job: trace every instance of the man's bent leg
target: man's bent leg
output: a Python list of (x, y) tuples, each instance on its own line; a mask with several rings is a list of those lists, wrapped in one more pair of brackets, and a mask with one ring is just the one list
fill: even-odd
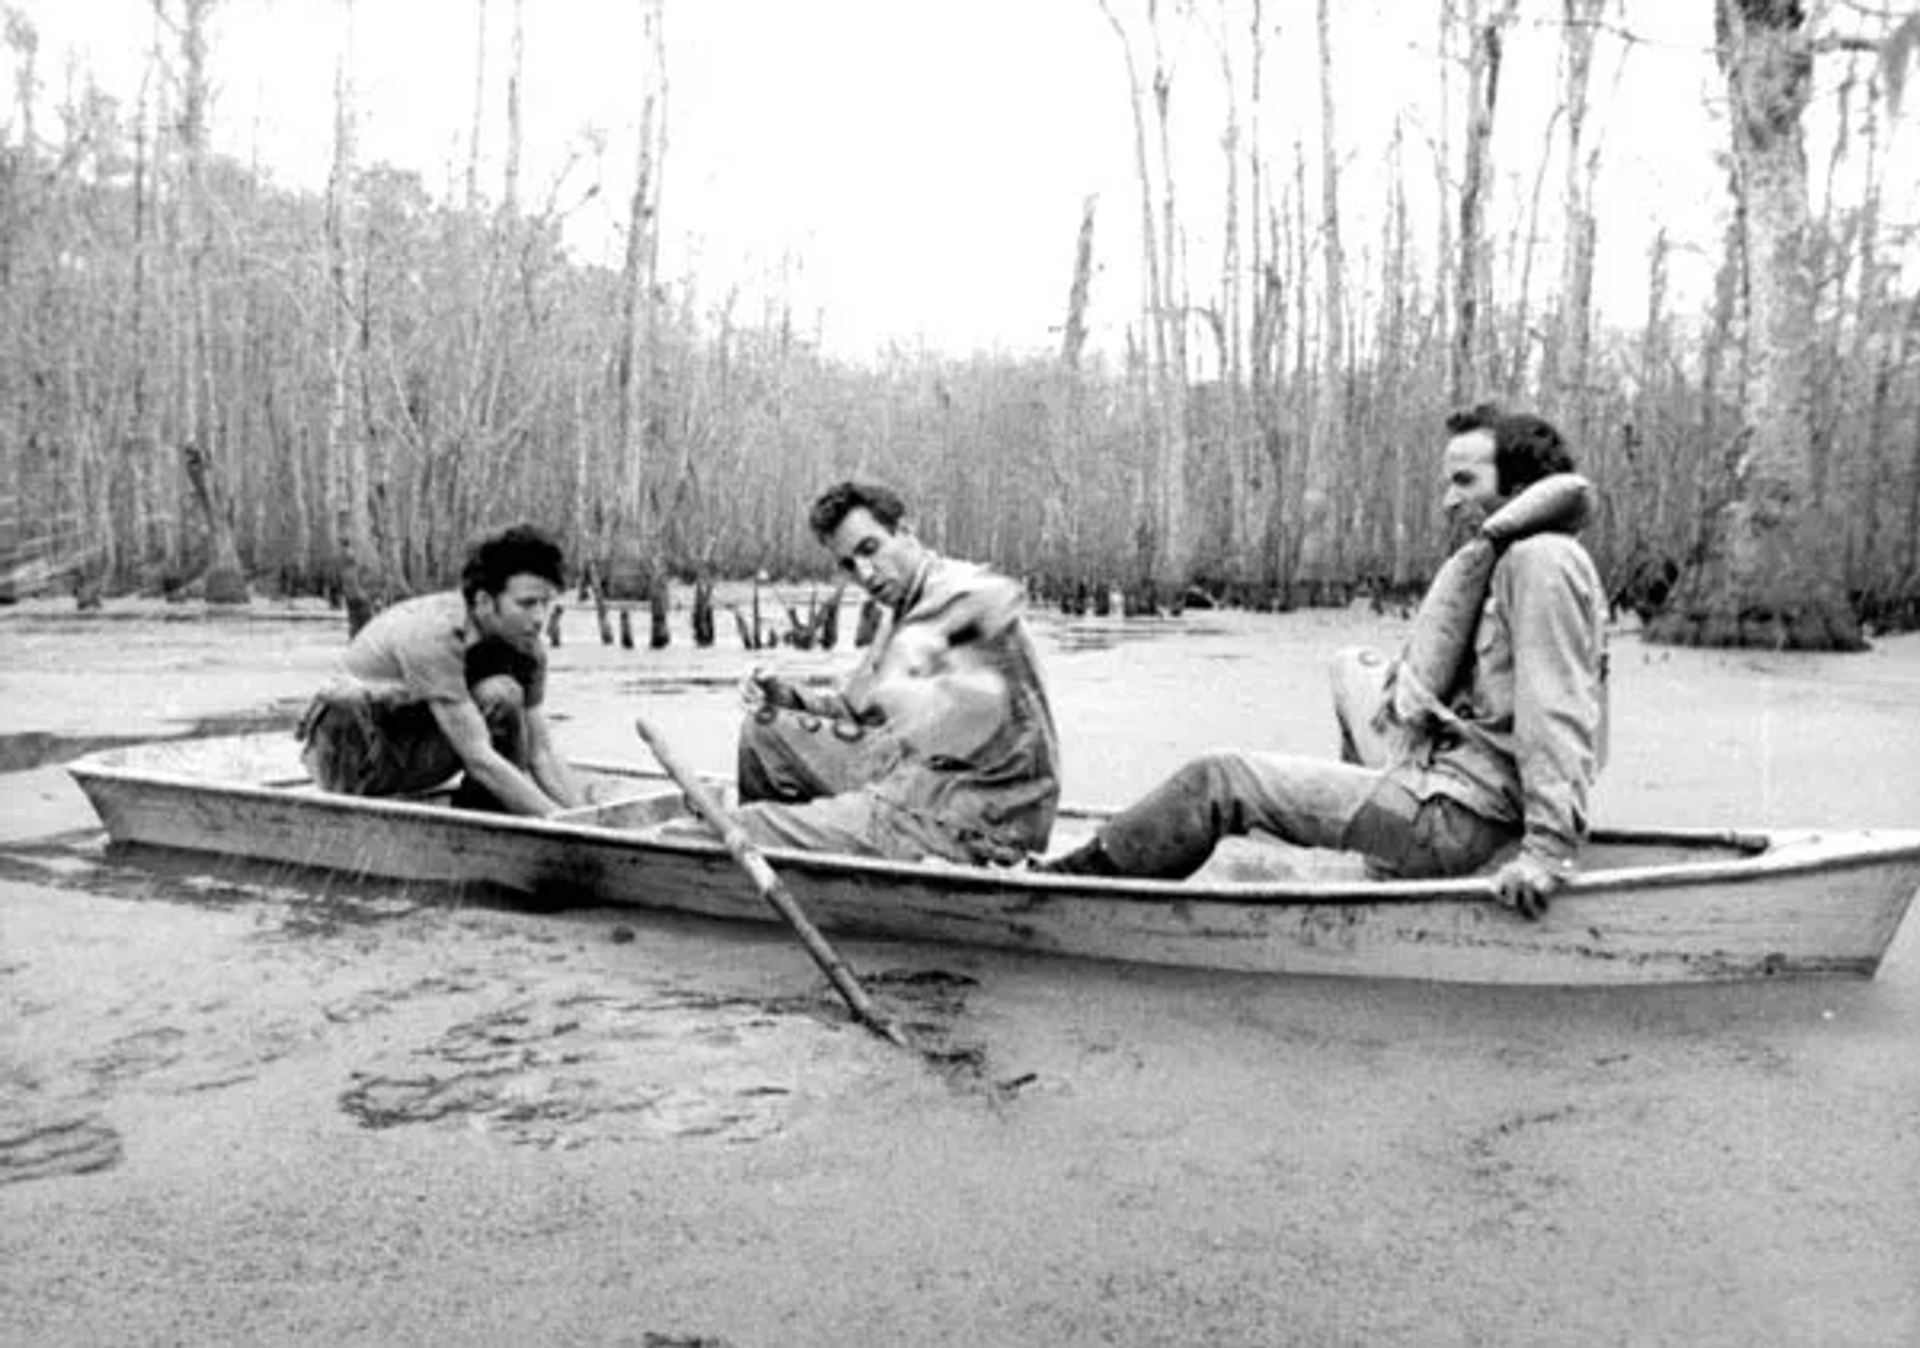
[(365, 797), (384, 797), (428, 790), (453, 776), (460, 764), (427, 705), (419, 703), (392, 704), (364, 691), (321, 694), (310, 707), (300, 731), (305, 742), (302, 758), (313, 780), (325, 791)]
[(1459, 876), (1478, 870), (1520, 839), (1520, 826), (1486, 819), (1450, 798), (1438, 794), (1421, 801), (1404, 784), (1389, 776), (1382, 776), (1376, 789), (1355, 813), (1340, 846), (1367, 856), (1370, 873), (1382, 878), (1426, 878)]
[[(530, 770), (531, 742), (525, 703), (525, 691), (519, 679), (508, 674), (487, 676), (471, 686), (471, 694), (486, 723), (492, 748), (512, 765), (524, 772)], [(490, 791), (467, 773), (450, 802), (457, 807), (503, 813), (511, 811)]]
[(1068, 873), (1114, 874), (1167, 879), (1184, 879), (1204, 865), (1221, 839), (1259, 829), (1301, 847), (1339, 848), (1352, 818), (1372, 793), (1380, 777), (1376, 771), (1323, 759), (1226, 751), (1197, 757), (1101, 828), (1093, 843), (1040, 868)]
[(901, 750), (893, 737), (881, 728), (865, 727), (808, 712), (765, 709), (744, 718), (738, 738), (736, 780), (740, 800), (798, 803), (855, 791), (880, 777), (898, 762)]
[(969, 860), (964, 847), (937, 828), (862, 789), (795, 804), (763, 801), (742, 806), (734, 815), (749, 839), (757, 845), (907, 861), (936, 857), (962, 862)]
[(1370, 768), (1384, 768), (1400, 757), (1407, 732), (1396, 723), (1386, 722), (1384, 729), (1375, 724), (1388, 698), (1385, 682), (1392, 661), (1375, 649), (1352, 646), (1335, 653), (1330, 669), (1335, 717), (1339, 727), (1341, 760)]

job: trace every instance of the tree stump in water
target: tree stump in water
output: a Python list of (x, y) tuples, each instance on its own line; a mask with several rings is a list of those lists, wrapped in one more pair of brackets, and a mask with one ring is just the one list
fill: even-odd
[(691, 621), (695, 646), (703, 649), (713, 646), (715, 639), (715, 624), (713, 608), (713, 584), (711, 578), (704, 573), (695, 581)]
[(584, 601), (590, 598), (595, 611), (599, 635), (603, 645), (612, 645), (615, 637), (604, 588), (600, 585), (596, 569), (590, 564), (583, 574), (580, 598)]
[(349, 640), (356, 636), (371, 620), (376, 610), (369, 596), (359, 590), (346, 595), (345, 604)]
[(1852, 610), (1835, 600), (1813, 599), (1796, 606), (1773, 609), (1759, 606), (1738, 610), (1728, 603), (1710, 603), (1704, 607), (1676, 604), (1653, 619), (1643, 638), (1653, 643), (1688, 646), (1818, 652), (1823, 651), (1856, 652), (1868, 649)]
[(832, 650), (837, 645), (839, 629), (840, 603), (840, 593), (837, 589), (828, 600), (819, 625), (819, 644), (822, 650)]
[(670, 643), (669, 617), (670, 605), (670, 592), (669, 583), (664, 571), (656, 571), (648, 589), (650, 624), (649, 647), (655, 650), (666, 648)]
[(205, 579), (205, 595), (208, 603), (222, 605), (240, 605), (250, 603), (251, 594), (244, 574), (238, 567), (221, 566), (208, 569)]
[(1785, 520), (1766, 514), (1746, 501), (1737, 501), (1721, 511), (1700, 562), (1681, 573), (1664, 611), (1656, 616), (1642, 638), (1658, 644), (1783, 650), (1856, 652), (1867, 649), (1856, 617), (1834, 575), (1830, 529), (1814, 514)]
[(75, 580), (75, 597), (77, 610), (81, 612), (92, 612), (101, 610), (103, 606), (103, 591), (104, 577), (97, 573), (84, 573)]
[(1126, 618), (1157, 617), (1160, 612), (1156, 585), (1151, 580), (1144, 580), (1125, 589), (1122, 594), (1122, 616)]

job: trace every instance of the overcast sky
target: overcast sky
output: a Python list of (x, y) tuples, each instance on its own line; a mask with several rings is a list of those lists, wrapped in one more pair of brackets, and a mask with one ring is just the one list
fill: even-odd
[[(670, 142), (663, 205), (668, 275), (693, 274), (707, 299), (784, 283), (833, 349), (861, 355), (890, 340), (959, 352), (988, 347), (1024, 351), (1056, 346), (1082, 198), (1100, 195), (1095, 339), (1114, 346), (1137, 301), (1132, 125), (1121, 49), (1096, 0), (667, 0)], [(1605, 304), (1628, 323), (1644, 310), (1647, 244), (1661, 224), (1678, 240), (1673, 282), (1682, 303), (1703, 301), (1715, 258), (1725, 179), (1712, 160), (1726, 133), (1715, 115), (1710, 0), (1627, 0), (1627, 21), (1647, 42), (1604, 45), (1594, 73), (1591, 133), (1603, 143), (1600, 277)], [(526, 0), (525, 198), (539, 202), (558, 184), (575, 246), (614, 259), (632, 184), (643, 0)], [(221, 0), (212, 35), (216, 142), (231, 154), (262, 157), (281, 181), (318, 187), (330, 156), (334, 59), (347, 29), (340, 0)], [(478, 0), (360, 0), (354, 28), (361, 157), (418, 169), (434, 191), (462, 181), (472, 112)], [(1373, 246), (1395, 112), (1407, 127), (1409, 174), (1426, 190), (1437, 87), (1435, 0), (1350, 0), (1334, 7), (1339, 132), (1346, 149), (1349, 262)], [(1523, 215), (1549, 135), (1560, 6), (1533, 2), (1508, 44), (1495, 157), (1506, 180), (1489, 226), (1503, 237)], [(147, 0), (15, 0), (42, 32), (41, 78), (56, 99), (73, 51), (108, 89), (131, 99), (153, 31)], [(1315, 164), (1319, 134), (1312, 0), (1266, 0), (1273, 41), (1265, 135), (1272, 157), (1289, 170), (1295, 137)], [(1182, 128), (1178, 181), (1192, 221), (1219, 215), (1219, 56), (1199, 34), (1180, 49), (1173, 93)], [(491, 0), (487, 78), (493, 90), (484, 146), (491, 189), (498, 191), (512, 3)], [(1189, 249), (1195, 288), (1217, 262), (1217, 241), (1197, 233)], [(1546, 180), (1544, 227), (1557, 235), (1558, 168)], [(1535, 305), (1555, 266), (1550, 251), (1536, 264)]]

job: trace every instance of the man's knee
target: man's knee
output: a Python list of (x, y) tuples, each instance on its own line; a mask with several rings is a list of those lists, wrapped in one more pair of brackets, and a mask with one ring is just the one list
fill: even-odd
[(520, 682), (509, 675), (496, 675), (483, 680), (469, 690), (484, 719), (491, 742), (496, 751), (517, 767), (526, 768), (530, 757), (530, 748), (525, 691)]
[(859, 792), (843, 796), (824, 797), (798, 804), (764, 799), (744, 804), (734, 813), (737, 821), (748, 838), (757, 845), (868, 856), (888, 855), (875, 836), (872, 802)]
[(519, 681), (510, 675), (500, 674), (485, 678), (471, 687), (471, 696), (484, 717), (492, 724), (499, 718), (519, 719), (524, 716), (526, 709), (526, 693)]
[(1191, 759), (1173, 774), (1178, 789), (1217, 805), (1224, 805), (1245, 794), (1255, 775), (1255, 762), (1253, 754), (1241, 750), (1224, 749), (1209, 751)]
[(741, 720), (737, 735), (737, 746), (742, 755), (752, 754), (758, 756), (779, 742), (780, 737), (774, 726), (775, 716), (750, 711)]
[(306, 741), (302, 758), (315, 782), (327, 791), (360, 796), (385, 796), (425, 790), (443, 781), (459, 769), (460, 763), (425, 703), (381, 709), (364, 696), (318, 698), (300, 727)]
[(1336, 652), (1329, 662), (1328, 673), (1336, 712), (1344, 715), (1365, 705), (1370, 714), (1371, 706), (1378, 702), (1390, 662), (1387, 656), (1372, 647), (1347, 647)]
[(741, 720), (736, 743), (736, 786), (741, 802), (800, 799), (799, 793), (790, 788), (783, 789), (779, 773), (771, 766), (782, 758), (780, 736), (773, 727), (775, 718), (750, 712)]

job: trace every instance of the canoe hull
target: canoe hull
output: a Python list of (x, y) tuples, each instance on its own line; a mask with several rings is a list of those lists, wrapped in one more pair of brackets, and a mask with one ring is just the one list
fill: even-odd
[[(1558, 985), (1676, 983), (1818, 974), (1873, 975), (1920, 883), (1920, 833), (1779, 834), (1741, 853), (1716, 835), (1658, 834), (1660, 858), (1700, 853), (1715, 859), (1691, 865), (1666, 860), (1583, 873), (1539, 922), (1525, 922), (1486, 900), (1484, 882), (1184, 883), (1088, 881), (1070, 877), (769, 852), (813, 922), (831, 933), (965, 944), (1058, 955), (1247, 972)], [(601, 767), (602, 782), (627, 778), (629, 802), (559, 822), (506, 818), (415, 802), (357, 800), (295, 787), (299, 771), (285, 739), (246, 737), (108, 751), (71, 768), (114, 840), (391, 880), (505, 888), (555, 902), (628, 905), (729, 919), (776, 920), (724, 851), (712, 841), (637, 836), (631, 827), (674, 811), (678, 795), (648, 772)]]

